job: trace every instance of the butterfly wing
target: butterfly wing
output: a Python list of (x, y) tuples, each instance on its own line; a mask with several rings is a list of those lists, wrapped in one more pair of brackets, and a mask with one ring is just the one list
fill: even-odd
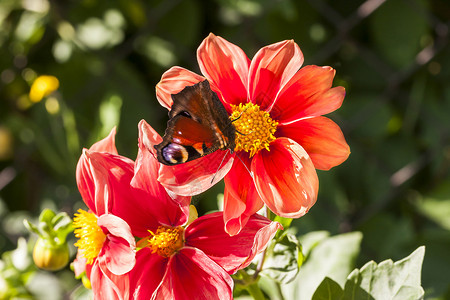
[(155, 146), (157, 153), (157, 157), (160, 162), (167, 165), (173, 165), (187, 162), (211, 153), (219, 149), (223, 149), (227, 148), (234, 149), (235, 129), (229, 118), (225, 109), (215, 93), (210, 89), (209, 82), (205, 80), (192, 86), (188, 86), (179, 93), (172, 96), (173, 104), (168, 116), (170, 117), (165, 134), (163, 138), (163, 142)]

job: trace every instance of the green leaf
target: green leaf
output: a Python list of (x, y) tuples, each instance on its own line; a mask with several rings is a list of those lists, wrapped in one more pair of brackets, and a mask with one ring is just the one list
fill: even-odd
[(65, 212), (60, 212), (52, 219), (52, 223), (54, 230), (58, 230), (59, 228), (64, 227), (71, 223), (72, 221), (68, 214)]
[(33, 233), (35, 233), (39, 235), (40, 237), (41, 235), (41, 233), (38, 227), (37, 227), (26, 219), (23, 220), (24, 225), (27, 229), (29, 231)]
[(283, 230), (279, 230), (276, 234), (275, 239), (278, 240), (285, 234), (287, 233), (287, 229), (289, 228), (291, 224), (293, 219), (289, 218), (279, 217), (281, 216), (275, 216), (275, 217), (273, 220), (273, 221), (278, 222), (283, 226)]
[(326, 277), (319, 286), (315, 292), (312, 298), (312, 300), (323, 300), (340, 299), (343, 295), (343, 290), (341, 286), (336, 282), (330, 278)]
[(372, 34), (375, 44), (380, 51), (392, 65), (399, 67), (404, 67), (411, 63), (416, 55), (420, 50), (420, 40), (430, 31), (425, 15), (421, 15), (421, 11), (427, 11), (425, 1), (415, 1), (414, 5), (410, 5), (406, 2), (401, 0), (391, 0), (387, 1), (374, 12), (370, 19), (371, 23)]
[(407, 257), (394, 263), (392, 260), (386, 260), (377, 265), (376, 263), (372, 261), (363, 266), (360, 270), (356, 269), (349, 275), (344, 290), (344, 299), (395, 299), (399, 300), (404, 299), (421, 299), (425, 293), (421, 285), (421, 269), (425, 251), (425, 246), (420, 247)]
[(308, 257), (311, 251), (319, 244), (330, 236), (330, 233), (326, 231), (314, 231), (306, 234), (298, 238), (302, 246), (302, 250), (304, 257)]
[(288, 284), (282, 285), (282, 291), (286, 300), (311, 299), (315, 291), (325, 277), (329, 277), (338, 283), (343, 285), (349, 273), (354, 267), (354, 261), (359, 253), (362, 236), (361, 232), (352, 232), (331, 237), (321, 241), (311, 252), (294, 281)]
[(44, 209), (41, 213), (39, 217), (39, 221), (45, 223), (49, 224), (50, 225), (52, 220), (55, 216), (56, 215), (52, 210), (48, 209)]
[(419, 212), (435, 222), (445, 229), (450, 230), (450, 218), (448, 217), (450, 213), (450, 181), (444, 181), (438, 185), (427, 195), (423, 197), (418, 195), (414, 202)]
[(72, 222), (72, 220), (67, 213), (63, 212), (59, 213), (54, 217), (52, 221), (54, 226), (53, 228), (56, 234), (57, 239), (59, 244), (65, 243), (67, 235), (73, 231)]
[(275, 216), (274, 221), (278, 222), (283, 226), (284, 230), (285, 230), (289, 228), (291, 223), (293, 219), (291, 218), (286, 218), (278, 216)]
[(301, 247), (295, 235), (287, 232), (275, 245), (272, 252), (270, 254), (266, 259), (264, 263), (264, 268), (261, 274), (278, 282), (285, 284), (293, 280), (297, 274), (303, 262), (303, 256), (301, 251)]

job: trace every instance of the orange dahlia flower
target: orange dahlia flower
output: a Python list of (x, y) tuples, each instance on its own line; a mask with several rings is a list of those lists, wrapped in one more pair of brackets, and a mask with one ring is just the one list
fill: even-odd
[(220, 166), (225, 151), (218, 151), (197, 160), (174, 166), (161, 166), (159, 180), (166, 188), (180, 195), (192, 195), (202, 192), (225, 176), (224, 219), (227, 232), (232, 235), (239, 232), (251, 216), (265, 204), (276, 214), (283, 217), (296, 218), (303, 216), (316, 202), (318, 190), (318, 179), (315, 169), (327, 170), (345, 161), (350, 152), (342, 132), (337, 124), (322, 115), (332, 112), (341, 106), (345, 93), (344, 87), (332, 87), (335, 70), (330, 67), (306, 66), (302, 68), (303, 55), (299, 47), (293, 40), (283, 41), (264, 47), (250, 60), (241, 48), (211, 33), (198, 47), (197, 56), (202, 76), (180, 67), (173, 67), (164, 73), (156, 88), (157, 97), (160, 104), (169, 109), (173, 103), (170, 95), (179, 93), (183, 88), (207, 79), (232, 119), (237, 132), (234, 153), (226, 157)]

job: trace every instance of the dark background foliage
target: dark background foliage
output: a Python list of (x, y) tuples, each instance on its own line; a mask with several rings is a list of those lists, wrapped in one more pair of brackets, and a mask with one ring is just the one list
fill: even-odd
[[(350, 1), (338, 0), (242, 0), (189, 1), (99, 0), (66, 1), (46, 0), (1, 0), (0, 8), (0, 252), (15, 248), (18, 236), (27, 235), (22, 225), (23, 217), (34, 218), (46, 207), (71, 213), (82, 204), (75, 182), (75, 169), (81, 150), (104, 136), (116, 125), (118, 129), (116, 143), (120, 154), (134, 158), (137, 152), (137, 123), (143, 118), (163, 135), (168, 113), (157, 103), (154, 88), (164, 71), (175, 64), (199, 73), (195, 49), (211, 31), (240, 46), (250, 58), (263, 46), (286, 39), (295, 39), (305, 55), (305, 64), (329, 65), (336, 69), (335, 85), (346, 86), (347, 94), (343, 106), (329, 116), (343, 128), (352, 153), (346, 162), (328, 172), (319, 171), (320, 191), (318, 200), (308, 215), (293, 222), (300, 234), (315, 230), (326, 230), (334, 234), (360, 230), (363, 234), (362, 248), (357, 267), (369, 260), (400, 259), (422, 244), (426, 246), (422, 282), (428, 296), (450, 299), (450, 101), (450, 3), (445, 0), (354, 0)], [(31, 84), (38, 75), (55, 75), (60, 81), (60, 89), (49, 98), (34, 104), (27, 99)], [(193, 199), (201, 213), (217, 208), (217, 195), (224, 190), (220, 183), (210, 191)]]

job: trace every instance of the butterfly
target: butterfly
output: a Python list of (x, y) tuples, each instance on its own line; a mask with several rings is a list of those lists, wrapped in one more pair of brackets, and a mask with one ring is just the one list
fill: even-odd
[(232, 152), (235, 147), (235, 140), (236, 130), (230, 119), (226, 110), (215, 92), (211, 90), (209, 82), (205, 80), (192, 86), (187, 86), (183, 90), (176, 94), (172, 95), (173, 104), (169, 113), (169, 118), (163, 140), (160, 144), (154, 146), (157, 151), (157, 158), (160, 163), (167, 165), (175, 165), (187, 162), (201, 157), (220, 149), (223, 150), (228, 149)]

